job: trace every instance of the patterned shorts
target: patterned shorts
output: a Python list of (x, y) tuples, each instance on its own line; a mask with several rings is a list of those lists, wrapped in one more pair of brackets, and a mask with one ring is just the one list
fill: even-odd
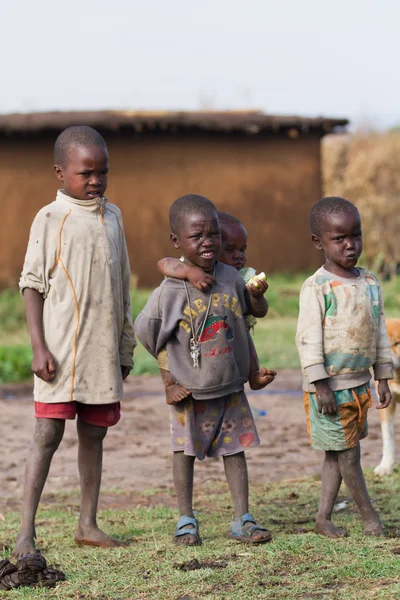
[(259, 445), (259, 439), (250, 407), (244, 391), (211, 400), (196, 400), (191, 397), (175, 405), (170, 406), (171, 430), (171, 451), (183, 451), (186, 455), (195, 456), (202, 461), (206, 456), (215, 457), (240, 453), (250, 447)]
[(367, 415), (368, 409), (373, 403), (369, 385), (368, 383), (352, 389), (347, 389), (334, 392), (337, 408), (336, 413), (324, 415), (318, 412), (318, 406), (315, 393), (304, 393), (304, 402), (307, 418), (307, 428), (312, 449), (328, 451), (341, 451), (355, 447), (361, 439), (365, 438), (368, 434)]

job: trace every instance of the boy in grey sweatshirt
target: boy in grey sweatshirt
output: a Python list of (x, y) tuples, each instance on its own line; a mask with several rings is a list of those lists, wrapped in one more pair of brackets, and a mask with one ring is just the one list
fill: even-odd
[(201, 541), (192, 506), (193, 477), (195, 457), (201, 460), (207, 456), (223, 456), (225, 470), (234, 505), (235, 519), (231, 524), (231, 536), (238, 540), (249, 543), (263, 543), (271, 540), (271, 533), (260, 525), (248, 511), (248, 478), (244, 449), (260, 444), (249, 405), (243, 390), (250, 371), (248, 336), (243, 314), (247, 312), (247, 295), (244, 280), (235, 269), (217, 262), (220, 245), (220, 229), (216, 208), (207, 198), (195, 195), (187, 195), (175, 201), (170, 210), (171, 240), (173, 246), (181, 251), (185, 264), (198, 266), (216, 279), (209, 292), (199, 290), (185, 281), (167, 277), (153, 293), (144, 309), (135, 321), (135, 331), (142, 344), (156, 358), (165, 347), (166, 375), (187, 391), (187, 395), (171, 407), (171, 443), (174, 454), (173, 466), (180, 516), (174, 538), (175, 543), (187, 545), (199, 545)]

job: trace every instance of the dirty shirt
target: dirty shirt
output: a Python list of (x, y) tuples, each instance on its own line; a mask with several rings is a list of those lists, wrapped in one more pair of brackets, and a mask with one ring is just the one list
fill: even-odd
[[(161, 350), (167, 349), (168, 367), (175, 381), (191, 391), (193, 397), (198, 400), (205, 400), (225, 396), (234, 392), (242, 391), (250, 371), (248, 335), (243, 315), (247, 310), (245, 282), (236, 269), (218, 262), (215, 271), (216, 282), (213, 286), (211, 293), (199, 291), (189, 283), (186, 283), (189, 299), (188, 303), (184, 282), (173, 278), (166, 278), (150, 297), (144, 309), (135, 321), (135, 330), (137, 337), (150, 354), (157, 358)], [(192, 325), (196, 336), (199, 340), (200, 354), (199, 368), (195, 368), (190, 354), (190, 341), (193, 336)]]
[(315, 381), (329, 378), (329, 385), (332, 390), (350, 389), (367, 383), (371, 379), (370, 368), (373, 368), (375, 379), (392, 379), (392, 364), (389, 340), (387, 335), (382, 294), (378, 281), (372, 273), (362, 268), (358, 268), (359, 278), (346, 279), (333, 274), (321, 267), (315, 274), (306, 280), (302, 287), (300, 295), (300, 309), (297, 328), (296, 343), (300, 358), (303, 374), (303, 389), (307, 392), (315, 392)]
[(47, 383), (35, 376), (34, 397), (36, 402), (55, 403), (74, 401), (86, 404), (106, 404), (119, 401), (122, 396), (121, 366), (133, 367), (133, 351), (136, 344), (133, 330), (129, 289), (130, 285), (130, 267), (120, 209), (103, 199), (103, 203), (78, 200), (58, 191), (55, 201), (41, 209), (33, 221), (24, 266), (19, 285), (22, 292), (26, 288), (34, 289), (44, 297), (43, 323), (46, 345), (56, 360), (57, 372), (55, 379)]

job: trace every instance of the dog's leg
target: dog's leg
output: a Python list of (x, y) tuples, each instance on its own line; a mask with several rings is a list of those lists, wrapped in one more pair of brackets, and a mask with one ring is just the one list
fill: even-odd
[(385, 409), (380, 410), (381, 426), (383, 445), (383, 455), (380, 463), (374, 470), (375, 474), (381, 476), (391, 474), (395, 465), (395, 447), (394, 424), (394, 418), (396, 402), (398, 399), (396, 394), (393, 394), (393, 398), (391, 404)]

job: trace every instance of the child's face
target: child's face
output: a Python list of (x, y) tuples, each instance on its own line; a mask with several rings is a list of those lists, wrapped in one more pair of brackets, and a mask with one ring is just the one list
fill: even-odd
[(184, 257), (184, 261), (189, 264), (201, 267), (204, 271), (209, 272), (213, 270), (216, 261), (220, 250), (221, 242), (220, 228), (218, 218), (216, 211), (211, 211), (206, 214), (196, 213), (186, 215), (182, 220), (178, 234), (171, 233), (170, 238), (172, 243), (175, 248), (180, 249)]
[(68, 155), (68, 159), (65, 165), (55, 165), (54, 168), (57, 178), (63, 183), (63, 189), (66, 194), (77, 199), (89, 201), (103, 196), (106, 190), (108, 181), (108, 154), (106, 148), (101, 146), (72, 146), (69, 151)]
[(247, 246), (247, 234), (246, 230), (242, 224), (221, 224), (221, 236), (222, 242), (219, 260), (223, 263), (233, 267), (238, 270), (244, 268), (247, 260), (246, 256)]
[(362, 234), (360, 217), (358, 211), (352, 210), (329, 215), (325, 217), (322, 224), (323, 232), (320, 236), (312, 236), (313, 241), (316, 248), (323, 251), (325, 256), (325, 266), (329, 266), (350, 271), (355, 267), (362, 251)]

